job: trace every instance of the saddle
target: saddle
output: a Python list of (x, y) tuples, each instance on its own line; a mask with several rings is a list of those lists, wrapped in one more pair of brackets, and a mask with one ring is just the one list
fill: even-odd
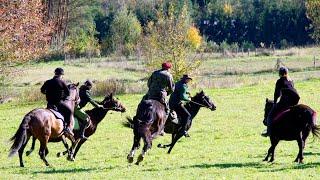
[(61, 119), (64, 123), (64, 118), (62, 114), (54, 109), (48, 108), (47, 109), (52, 112), (57, 119)]
[(291, 107), (284, 109), (279, 112), (275, 115), (273, 119), (273, 123), (277, 123), (279, 120), (280, 119), (286, 114), (286, 113), (291, 111)]

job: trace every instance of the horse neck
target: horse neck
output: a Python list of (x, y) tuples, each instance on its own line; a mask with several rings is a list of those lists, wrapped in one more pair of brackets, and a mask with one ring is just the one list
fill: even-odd
[(108, 111), (109, 110), (105, 110), (101, 108), (95, 108), (87, 112), (90, 117), (91, 120), (93, 125), (96, 127), (104, 118), (106, 115)]
[(201, 107), (201, 106), (198, 105), (193, 103), (189, 102), (187, 106), (186, 107), (189, 112), (191, 115), (191, 119), (192, 119), (196, 116), (199, 111)]

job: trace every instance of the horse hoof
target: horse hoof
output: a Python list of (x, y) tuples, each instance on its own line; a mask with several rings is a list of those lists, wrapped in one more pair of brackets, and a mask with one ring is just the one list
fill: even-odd
[(270, 160), (269, 163), (271, 163), (275, 160)]
[(158, 148), (162, 148), (162, 145), (160, 144), (157, 145)]
[(67, 159), (69, 161), (74, 162), (75, 160), (75, 158), (73, 157), (68, 156)]
[(62, 156), (60, 152), (58, 154), (57, 152), (57, 157), (61, 157)]
[(24, 164), (20, 164), (20, 167), (25, 167)]
[(130, 156), (127, 157), (128, 163), (132, 163), (134, 159), (132, 158), (134, 157), (128, 157)]

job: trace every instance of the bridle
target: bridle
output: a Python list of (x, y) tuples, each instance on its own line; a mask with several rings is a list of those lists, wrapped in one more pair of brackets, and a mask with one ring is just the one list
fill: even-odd
[[(211, 107), (207, 105), (202, 104), (191, 100), (189, 101), (202, 107), (204, 107), (210, 109)], [(206, 102), (204, 103), (210, 104), (205, 98), (202, 99)]]

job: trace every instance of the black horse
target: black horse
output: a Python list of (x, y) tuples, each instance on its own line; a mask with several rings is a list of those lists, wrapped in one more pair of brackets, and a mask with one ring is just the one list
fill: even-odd
[[(271, 128), (270, 136), (271, 146), (268, 151), (268, 153), (264, 160), (264, 161), (268, 161), (269, 156), (271, 155), (270, 163), (274, 161), (274, 152), (276, 147), (280, 140), (284, 140), (288, 141), (297, 140), (299, 148), (299, 152), (294, 162), (303, 163), (303, 150), (305, 146), (306, 140), (309, 135), (310, 130), (315, 137), (319, 137), (320, 129), (316, 124), (316, 112), (308, 106), (302, 104), (298, 104), (300, 105), (293, 106), (277, 115), (273, 120), (270, 128)], [(272, 107), (274, 102), (271, 100), (266, 99), (265, 110), (264, 118), (266, 119)]]
[[(198, 93), (193, 97), (192, 98), (190, 102), (189, 102), (185, 105), (186, 109), (190, 112), (191, 116), (191, 120), (190, 125), (189, 123), (187, 129), (188, 131), (191, 127), (193, 118), (196, 116), (202, 106), (203, 107), (210, 109), (212, 111), (216, 110), (216, 106), (214, 104), (210, 99), (202, 90), (200, 93)], [(164, 131), (169, 134), (172, 134), (172, 140), (170, 144), (164, 145), (158, 144), (159, 149), (160, 148), (165, 148), (170, 147), (168, 151), (168, 153), (170, 153), (175, 144), (183, 135), (182, 131), (179, 130), (183, 127), (179, 124), (175, 123), (170, 120), (167, 120), (166, 122)]]

